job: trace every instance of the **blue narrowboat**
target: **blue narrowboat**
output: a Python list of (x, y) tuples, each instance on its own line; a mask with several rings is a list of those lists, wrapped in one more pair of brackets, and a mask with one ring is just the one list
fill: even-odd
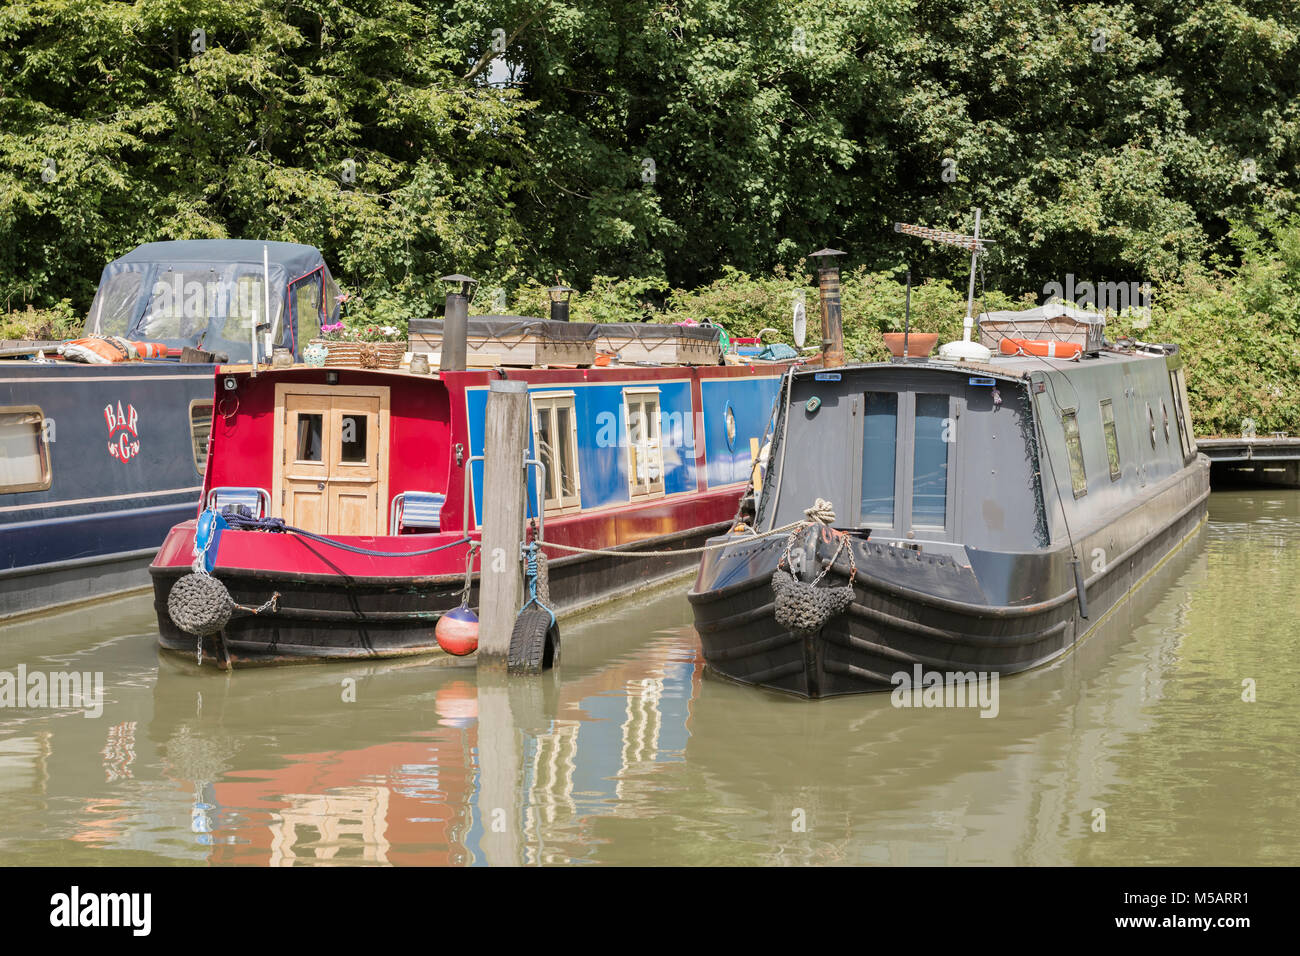
[(146, 566), (170, 527), (194, 511), (202, 487), (213, 404), (213, 370), (217, 361), (247, 362), (281, 348), (295, 354), (339, 312), (337, 288), (318, 250), (306, 245), (245, 240), (196, 240), (145, 244), (105, 267), (83, 334), (75, 343), (51, 343), (0, 364), (0, 620), (148, 587)]

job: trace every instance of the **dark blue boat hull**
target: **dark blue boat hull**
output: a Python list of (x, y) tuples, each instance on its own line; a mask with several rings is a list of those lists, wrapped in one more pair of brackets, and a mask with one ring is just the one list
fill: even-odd
[(48, 423), (49, 486), (46, 490), (0, 493), (0, 620), (148, 587), (147, 565), (171, 526), (196, 514), (202, 483), (193, 440), (190, 403), (213, 401), (214, 366), (168, 362), (105, 366), (22, 362), (0, 362), (0, 410), (36, 407)]

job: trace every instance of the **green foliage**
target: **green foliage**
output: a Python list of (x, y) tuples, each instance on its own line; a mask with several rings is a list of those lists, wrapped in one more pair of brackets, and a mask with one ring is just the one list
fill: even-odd
[(1242, 418), (1253, 417), (1260, 433), (1275, 431), (1300, 432), (1300, 296), (1300, 217), (1265, 216), (1256, 226), (1236, 225), (1232, 234), (1241, 256), (1241, 266), (1232, 272), (1205, 274), (1191, 269), (1177, 281), (1156, 291), (1149, 320), (1131, 314), (1111, 323), (1107, 331), (1111, 339), (1125, 334), (1147, 341), (1179, 343), (1187, 361), (1187, 382), (1195, 431), (1199, 434), (1240, 434)]
[(64, 299), (49, 308), (39, 309), (29, 306), (25, 311), (16, 311), (6, 314), (0, 313), (0, 340), (60, 341), (75, 338), (80, 332), (84, 324), (84, 318), (74, 310), (70, 300)]
[(992, 308), (1056, 281), (1153, 282), (1158, 296), (1147, 337), (1180, 338), (1190, 352), (1240, 351), (1201, 360), (1191, 386), (1203, 424), (1230, 431), (1248, 408), (1263, 427), (1296, 428), (1294, 357), (1300, 298), (1300, 142), (1300, 6), (1289, 0), (1076, 2), (1064, 0), (626, 0), (305, 0), (288, 6), (265, 0), (23, 0), (0, 5), (0, 293), (9, 305), (87, 309), (102, 265), (146, 240), (219, 236), (296, 240), (321, 247), (337, 278), (356, 294), (349, 321), (378, 327), (441, 312), (441, 274), (463, 271), (484, 280), (475, 311), (500, 311), (493, 290), (503, 289), (507, 311), (545, 315), (545, 287), (559, 280), (575, 286), (574, 320), (715, 319), (739, 335), (786, 327), (794, 293), (807, 288), (810, 319), (817, 325), (807, 253), (829, 244), (846, 250), (843, 297), (849, 355), (881, 357), (880, 331), (902, 327), (902, 264), (912, 267), (915, 323), (954, 338), (964, 311), (964, 258), (951, 249), (894, 234), (895, 220), (969, 231), (975, 205), (993, 242), (979, 294)]

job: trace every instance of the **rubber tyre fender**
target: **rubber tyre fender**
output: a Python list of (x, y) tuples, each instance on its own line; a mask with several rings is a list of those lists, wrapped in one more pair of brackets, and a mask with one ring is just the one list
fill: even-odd
[(508, 660), (508, 673), (538, 674), (545, 670), (558, 665), (560, 656), (560, 639), (558, 625), (553, 625), (551, 613), (539, 607), (529, 607), (518, 615), (512, 632)]

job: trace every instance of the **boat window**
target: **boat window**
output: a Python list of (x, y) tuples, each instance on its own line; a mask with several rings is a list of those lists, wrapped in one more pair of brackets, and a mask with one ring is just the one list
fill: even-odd
[(1112, 402), (1109, 398), (1100, 402), (1103, 427), (1109, 465), (1109, 472), (1112, 480), (1118, 480), (1121, 476), (1121, 469), (1118, 446), (1117, 432)]
[(917, 394), (915, 398), (915, 415), (912, 502), (912, 524), (917, 526), (944, 527), (946, 519), (946, 510), (949, 449), (953, 437), (949, 407), (949, 395)]
[(1168, 444), (1170, 437), (1169, 414), (1168, 416), (1167, 406), (1162, 398), (1161, 403), (1164, 435), (1166, 444)]
[(86, 332), (92, 334), (125, 336), (128, 332), (140, 295), (144, 275), (141, 271), (131, 270), (114, 275), (98, 289), (87, 321)]
[[(228, 296), (219, 302), (216, 318), (220, 323), (219, 330), (215, 320), (213, 326), (220, 339), (233, 344), (248, 344), (252, 321), (255, 316), (259, 326), (268, 325), (274, 343), (281, 340), (280, 312), (282, 305), (273, 276), (272, 292), (269, 305), (270, 322), (267, 318), (268, 309), (262, 272), (259, 267), (256, 272), (244, 271), (236, 277)], [(224, 316), (219, 309), (224, 305), (225, 311)]]
[(1153, 450), (1156, 446), (1156, 426), (1152, 409), (1148, 402), (1146, 408), (1148, 418), (1150, 443)]
[(305, 414), (299, 413), (297, 420), (297, 440), (295, 460), (307, 462), (319, 462), (323, 460), (322, 451), (323, 415), (318, 413)]
[(573, 394), (547, 395), (533, 397), (534, 417), (534, 443), (537, 456), (545, 465), (544, 491), (545, 507), (548, 511), (580, 506), (578, 477), (576, 417)]
[(861, 523), (888, 526), (894, 525), (894, 499), (896, 455), (898, 399), (897, 393), (867, 392), (865, 398), (865, 409), (862, 459)]
[(1194, 451), (1190, 427), (1190, 422), (1187, 412), (1187, 399), (1184, 375), (1182, 368), (1170, 373), (1171, 387), (1174, 400), (1176, 420), (1180, 438), (1180, 442), (1184, 457), (1190, 456)]
[(148, 305), (135, 333), (138, 338), (148, 341), (168, 339), (188, 339), (197, 340), (207, 327), (216, 296), (216, 282), (210, 269), (187, 273), (168, 270), (160, 275), (152, 288)]
[(195, 468), (200, 475), (205, 474), (208, 455), (208, 446), (211, 429), (211, 424), (213, 405), (213, 401), (192, 401), (189, 406), (192, 444)]
[(38, 407), (33, 406), (0, 407), (0, 494), (45, 490), (51, 486), (51, 474), (48, 443), (53, 420), (47, 421)]
[(353, 415), (344, 414), (341, 419), (341, 441), (340, 462), (347, 463), (367, 463), (368, 459), (367, 450), (367, 428), (368, 416), (363, 414)]
[(319, 274), (314, 274), (299, 281), (293, 288), (294, 316), (296, 335), (308, 338), (317, 335), (321, 322), (321, 283)]
[(627, 412), (627, 439), (629, 455), (629, 472), (630, 494), (634, 497), (662, 493), (664, 489), (662, 458), (660, 442), (659, 400), (657, 391), (638, 391), (628, 390), (624, 393)]
[(1067, 448), (1073, 493), (1076, 498), (1081, 497), (1087, 493), (1087, 485), (1081, 441), (1076, 410), (1071, 409), (1062, 411), (1062, 420)]

